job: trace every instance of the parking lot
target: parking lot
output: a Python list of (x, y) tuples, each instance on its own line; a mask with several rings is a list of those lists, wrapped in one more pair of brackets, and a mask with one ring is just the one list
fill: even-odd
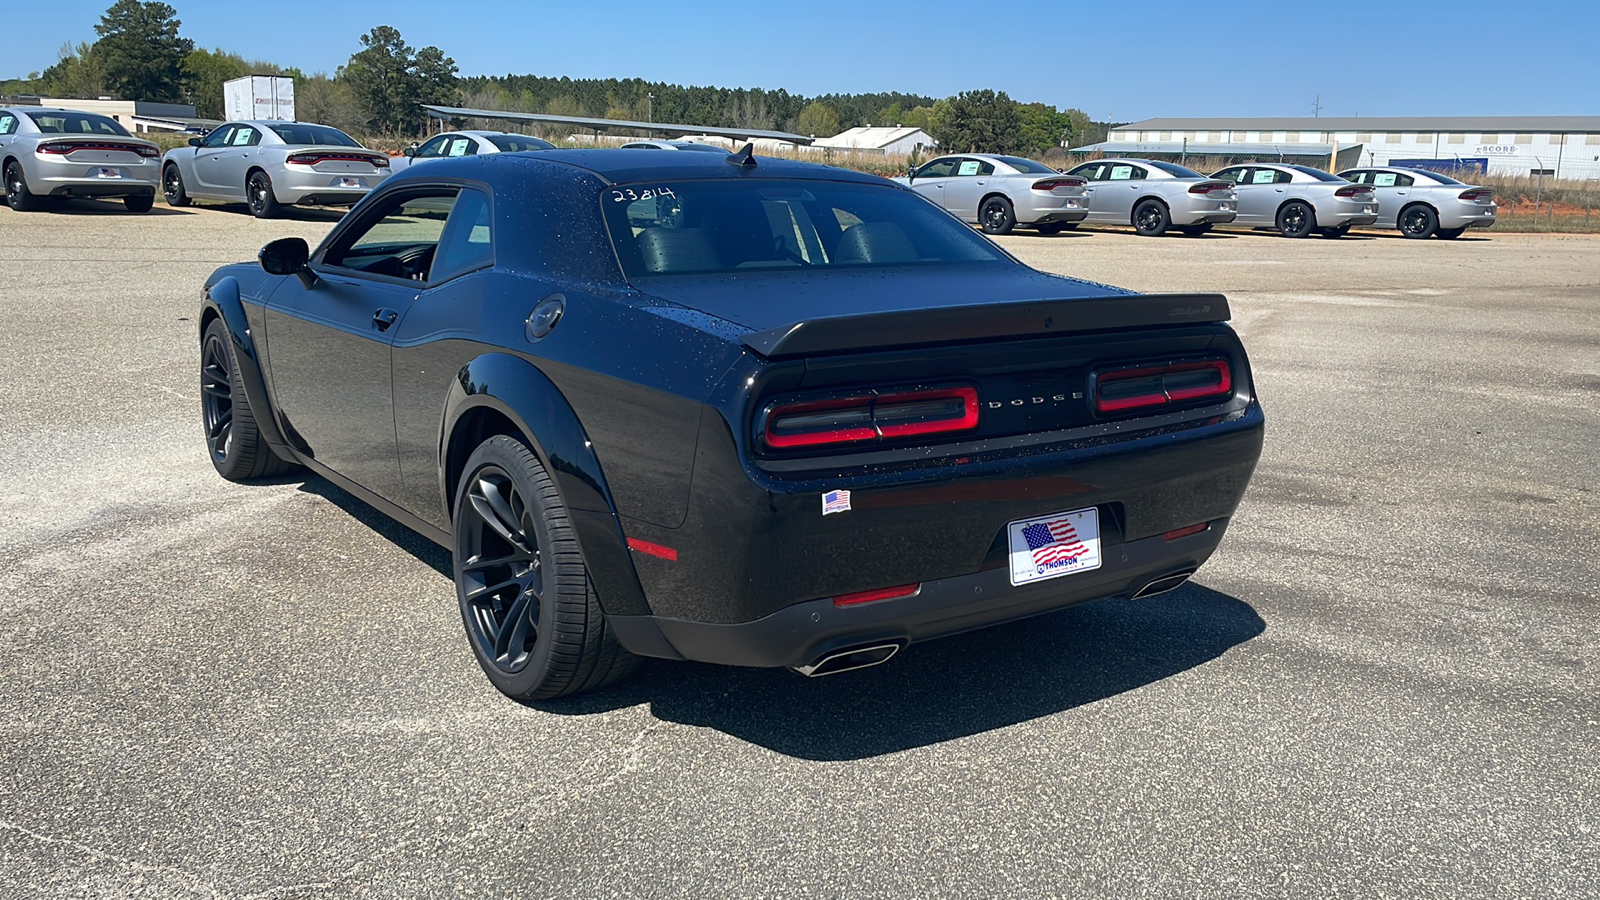
[(205, 276), (284, 234), (320, 238), (338, 215), (314, 210), (267, 222), (221, 206), (126, 215), (119, 204), (82, 204), (57, 212), (0, 215), (0, 885), (0, 897), (877, 896), (1594, 897), (1600, 865), (1600, 237), (1499, 235), (1424, 242), (1372, 235), (1297, 241), (1237, 231), (1150, 240), (1116, 229), (1000, 238), (1007, 250), (1045, 270), (1147, 290), (1228, 293), (1269, 420), (1265, 456), (1221, 550), (1188, 587), (1146, 600), (1098, 604), (911, 648), (886, 666), (816, 681), (781, 672), (650, 661), (624, 684), (565, 702), (523, 707), (493, 692), (466, 647), (444, 552), (319, 479), (228, 485), (207, 464), (198, 421), (196, 313)]

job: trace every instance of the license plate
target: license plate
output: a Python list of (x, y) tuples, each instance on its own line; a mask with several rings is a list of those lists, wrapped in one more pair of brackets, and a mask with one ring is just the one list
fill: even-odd
[(1075, 200), (1067, 200), (1064, 207), (1068, 208), (1075, 209), (1079, 207), (1079, 201)]
[(361, 187), (360, 180), (356, 178), (337, 178), (333, 186), (337, 188), (357, 188)]
[(121, 174), (117, 169), (113, 168), (102, 167), (97, 169), (96, 174), (96, 178), (107, 179), (121, 178)]
[(1011, 522), (1007, 525), (1011, 585), (1017, 586), (1099, 568), (1102, 563), (1097, 509), (1093, 507)]
[(1225, 212), (1234, 210), (1234, 204), (1230, 202), (1221, 202), (1218, 207), (1219, 211), (1223, 211)]

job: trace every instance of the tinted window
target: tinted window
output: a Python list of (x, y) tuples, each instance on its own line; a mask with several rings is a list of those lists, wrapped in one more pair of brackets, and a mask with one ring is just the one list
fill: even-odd
[(1072, 170), (1068, 173), (1094, 181), (1102, 180), (1105, 168), (1104, 164), (1098, 163), (1090, 163), (1078, 167)]
[(12, 113), (0, 114), (0, 135), (9, 135), (15, 132), (17, 127), (17, 119)]
[(225, 125), (209, 133), (202, 141), (200, 146), (206, 148), (215, 148), (228, 146), (237, 127), (232, 125)]
[(440, 135), (428, 141), (420, 146), (414, 155), (415, 158), (434, 158), (443, 155), (443, 150), (451, 135)]
[(1250, 170), (1248, 184), (1263, 184), (1286, 183), (1291, 181), (1292, 177), (1289, 173), (1271, 169), (1260, 168)]
[(337, 129), (326, 126), (296, 123), (268, 125), (286, 144), (299, 145), (324, 145), (354, 147), (360, 147), (359, 143)]
[(955, 175), (959, 177), (973, 177), (993, 174), (994, 170), (993, 165), (985, 161), (973, 159), (961, 159), (957, 165)]
[(1222, 169), (1210, 177), (1237, 184), (1241, 182), (1247, 170), (1241, 167)]
[(738, 181), (686, 181), (619, 186), (603, 189), (600, 200), (616, 252), (628, 277), (775, 268), (805, 268), (1005, 261), (992, 245), (912, 192), (870, 184), (742, 179)]
[(1466, 183), (1432, 170), (1429, 170), (1424, 173), (1424, 177), (1434, 180), (1441, 184), (1450, 185), (1465, 185)]
[(1348, 171), (1346, 172), (1338, 173), (1340, 178), (1353, 183), (1364, 184), (1370, 184), (1371, 173), (1365, 172)]
[(536, 138), (521, 135), (499, 134), (497, 135), (489, 135), (487, 139), (503, 152), (513, 152), (537, 150), (555, 149), (554, 145), (549, 142)]
[(107, 117), (93, 114), (69, 111), (26, 112), (42, 133), (59, 133), (131, 136), (119, 123)]
[(381, 202), (376, 212), (363, 216), (363, 222), (339, 237), (323, 257), (324, 264), (375, 274), (422, 281), (427, 280), (434, 254), (455, 201), (455, 189), (434, 193), (393, 197)]
[(434, 257), (429, 281), (440, 281), (493, 264), (493, 253), (489, 199), (483, 192), (471, 189), (463, 189), (456, 199)]
[(1023, 173), (1034, 174), (1058, 174), (1056, 170), (1033, 160), (1010, 156), (998, 156), (997, 159)]
[(476, 143), (471, 138), (466, 136), (457, 135), (451, 137), (446, 143), (443, 155), (449, 157), (457, 157), (475, 155), (477, 151)]
[(1180, 165), (1157, 161), (1150, 161), (1152, 166), (1176, 177), (1187, 178), (1202, 178), (1206, 177), (1200, 173)]
[(918, 170), (915, 177), (919, 178), (938, 177), (949, 177), (955, 169), (956, 162), (955, 158), (943, 158), (932, 161)]
[(1140, 167), (1124, 163), (1113, 163), (1108, 166), (1109, 170), (1106, 174), (1105, 180), (1112, 181), (1143, 180), (1147, 175), (1147, 171)]
[(261, 138), (260, 134), (256, 129), (245, 126), (241, 126), (234, 131), (228, 146), (238, 147), (258, 145)]
[(1288, 167), (1302, 173), (1311, 176), (1319, 181), (1328, 182), (1335, 182), (1342, 181), (1343, 179), (1321, 170), (1305, 166), (1296, 165)]

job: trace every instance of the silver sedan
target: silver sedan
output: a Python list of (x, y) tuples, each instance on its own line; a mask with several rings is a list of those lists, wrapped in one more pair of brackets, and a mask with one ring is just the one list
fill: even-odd
[(1376, 228), (1397, 228), (1405, 237), (1419, 239), (1435, 236), (1445, 239), (1457, 238), (1469, 228), (1493, 226), (1497, 211), (1493, 189), (1473, 186), (1433, 171), (1401, 167), (1369, 167), (1342, 171), (1338, 176), (1351, 182), (1371, 186), (1380, 204)]
[(685, 140), (641, 140), (622, 144), (620, 149), (657, 149), (707, 152), (730, 153), (728, 149), (724, 147)]
[(397, 171), (410, 165), (432, 159), (467, 156), (492, 153), (556, 149), (553, 144), (539, 138), (525, 135), (487, 131), (460, 131), (441, 134), (421, 144), (406, 148), (402, 157), (391, 161), (392, 170)]
[(1353, 227), (1373, 224), (1378, 218), (1379, 204), (1371, 186), (1355, 184), (1311, 166), (1252, 163), (1224, 168), (1212, 176), (1232, 183), (1238, 198), (1238, 224), (1274, 228), (1286, 237), (1301, 238), (1316, 232), (1327, 238), (1342, 238)]
[(982, 154), (964, 154), (939, 157), (896, 180), (966, 221), (977, 224), (988, 234), (1008, 234), (1018, 225), (1034, 227), (1043, 234), (1054, 234), (1083, 220), (1089, 208), (1082, 178), (1064, 175), (1040, 163), (1019, 157)]
[(167, 204), (181, 208), (196, 198), (247, 203), (251, 214), (264, 219), (276, 216), (285, 205), (304, 204), (335, 206), (351, 206), (392, 172), (388, 155), (367, 149), (338, 129), (310, 123), (271, 121), (226, 122), (203, 138), (192, 138), (189, 146), (168, 151), (163, 159), (162, 184)]
[(1235, 197), (1231, 185), (1176, 164), (1151, 160), (1114, 158), (1097, 160), (1080, 165), (1068, 173), (1087, 179), (1090, 196), (1088, 221), (1109, 224), (1132, 225), (1140, 235), (1159, 236), (1175, 226), (1188, 236), (1200, 236), (1216, 225), (1232, 222), (1235, 216)]
[(37, 209), (42, 198), (121, 198), (129, 211), (144, 212), (151, 208), (159, 181), (159, 148), (153, 143), (132, 136), (118, 123), (109, 117), (67, 109), (27, 107), (0, 109), (0, 170), (7, 204), (16, 212)]

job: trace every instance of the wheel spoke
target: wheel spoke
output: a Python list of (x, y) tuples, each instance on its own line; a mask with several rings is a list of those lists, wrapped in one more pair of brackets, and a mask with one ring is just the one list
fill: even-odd
[(501, 494), (498, 486), (484, 478), (479, 478), (475, 491), (469, 492), (472, 506), (484, 523), (514, 547), (523, 550), (527, 549), (520, 527), (519, 518)]
[(526, 562), (536, 558), (521, 548), (516, 548), (511, 554), (485, 559), (480, 555), (476, 555), (463, 562), (461, 568), (463, 573), (476, 572), (520, 562)]
[(525, 576), (520, 576), (507, 579), (500, 582), (471, 590), (466, 593), (467, 602), (477, 603), (480, 599), (493, 595), (510, 587), (521, 587)]
[(219, 441), (225, 434), (228, 429), (231, 425), (233, 415), (232, 408), (221, 411), (211, 426), (208, 436), (213, 442)]
[(532, 628), (532, 619), (529, 613), (536, 598), (531, 592), (524, 590), (519, 595), (516, 601), (508, 612), (495, 636), (495, 658), (508, 663), (518, 654)]

